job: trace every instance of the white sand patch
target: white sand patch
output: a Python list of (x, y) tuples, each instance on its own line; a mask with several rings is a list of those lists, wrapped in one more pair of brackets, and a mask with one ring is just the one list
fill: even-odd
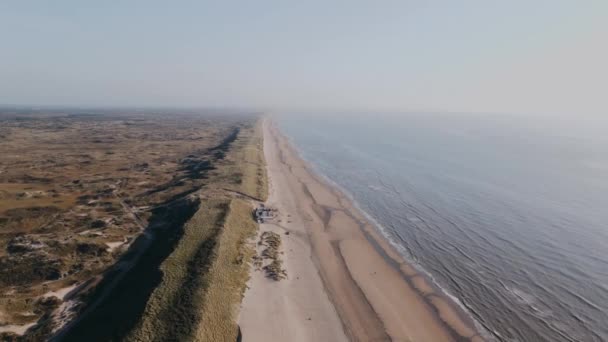
[(87, 235), (92, 235), (103, 236), (104, 234), (102, 232), (89, 230), (85, 230), (85, 231), (78, 233), (78, 234), (82, 236)]
[(67, 287), (62, 288), (58, 290), (45, 293), (42, 297), (46, 298), (54, 296), (62, 300), (64, 300), (66, 295), (78, 286), (78, 284), (74, 284), (74, 285)]
[(0, 326), (0, 333), (7, 332), (12, 332), (19, 335), (23, 335), (27, 329), (28, 329), (36, 324), (36, 322), (23, 325), (8, 325)]
[(76, 308), (78, 304), (78, 300), (70, 300), (61, 304), (58, 309), (56, 309), (52, 315), (52, 318), (56, 325), (53, 328), (53, 333), (58, 331), (62, 328), (68, 323), (73, 320), (76, 314)]
[(117, 242), (106, 242), (107, 247), (108, 245), (107, 251), (110, 253), (117, 248), (123, 245), (124, 243), (124, 241), (121, 241)]

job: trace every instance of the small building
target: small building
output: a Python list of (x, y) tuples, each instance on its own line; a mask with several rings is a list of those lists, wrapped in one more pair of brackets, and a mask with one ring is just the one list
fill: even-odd
[(275, 218), (276, 214), (276, 209), (267, 208), (262, 205), (254, 210), (254, 215), (258, 223), (263, 223), (268, 220)]

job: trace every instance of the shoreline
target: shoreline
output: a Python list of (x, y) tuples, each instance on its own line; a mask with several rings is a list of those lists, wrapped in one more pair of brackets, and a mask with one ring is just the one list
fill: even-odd
[[(475, 330), (481, 339), (478, 341), (494, 341), (496, 337), (487, 329), (490, 329), (475, 319), (471, 308), (467, 307), (459, 298), (452, 294), (434, 279), (433, 275), (416, 262), (411, 260), (406, 249), (391, 239), (389, 231), (370, 214), (362, 208), (350, 192), (324, 174), (309, 159), (305, 158), (295, 144), (292, 138), (282, 134), (279, 129), (279, 132), (286, 141), (295, 155), (304, 162), (314, 177), (318, 178), (319, 181), (343, 196), (349, 201), (355, 210), (358, 211), (371, 226), (374, 232), (378, 234), (378, 238), (387, 243), (389, 249), (398, 254), (397, 258), (413, 268), (422, 277), (426, 280), (431, 288), (445, 298), (459, 316), (461, 320)], [(385, 250), (379, 246), (377, 241), (366, 232), (368, 231), (363, 230), (368, 240), (385, 259), (389, 263), (398, 267), (399, 263), (387, 255)], [(404, 281), (408, 276), (404, 274)], [(410, 283), (411, 286), (416, 287), (415, 284)]]
[[(289, 335), (290, 340), (309, 340), (313, 337), (328, 336), (332, 340), (368, 340), (449, 341), (460, 340), (485, 341), (475, 327), (473, 320), (432, 282), (424, 273), (405, 261), (392, 244), (339, 187), (333, 186), (304, 161), (289, 141), (270, 120), (264, 119), (264, 148), (271, 191), (268, 204), (277, 207), (281, 213), (285, 211), (290, 219), (286, 225), (262, 224), (260, 230), (295, 231), (287, 237), (298, 236), (300, 244), (308, 245), (308, 254), (299, 253), (293, 261), (291, 238), (286, 238), (285, 254), (288, 279), (274, 283), (266, 279), (259, 279), (262, 273), (253, 271), (248, 290), (243, 301), (239, 323), (242, 329), (244, 341), (257, 341), (286, 337), (271, 328), (265, 329), (258, 326), (262, 321), (277, 319), (285, 324), (299, 326), (300, 334)], [(303, 314), (297, 298), (292, 302), (286, 283), (298, 284), (297, 273), (312, 266), (316, 269), (317, 277), (309, 280), (307, 286), (320, 296), (303, 298), (310, 310), (317, 309), (316, 313), (327, 317), (321, 322), (332, 324), (316, 324)], [(284, 305), (277, 304), (268, 312), (261, 307), (265, 302), (275, 300), (280, 296)], [(255, 309), (259, 318), (251, 317)], [(317, 336), (309, 335), (311, 329)]]

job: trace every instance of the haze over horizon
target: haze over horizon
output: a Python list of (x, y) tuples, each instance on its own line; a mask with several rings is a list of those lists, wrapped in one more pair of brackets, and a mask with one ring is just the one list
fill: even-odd
[(61, 0), (52, 2), (5, 1), (0, 4), (0, 39), (3, 43), (0, 64), (0, 104), (101, 106), (219, 106), (269, 108), (320, 108), (481, 112), (542, 113), (573, 115), (608, 115), (608, 103), (604, 100), (608, 71), (608, 1), (504, 2), (465, 1), (459, 4), (446, 1), (392, 1), (379, 4), (368, 1), (354, 1), (329, 4), (319, 1), (246, 3), (194, 2), (130, 1), (126, 3), (88, 3)]

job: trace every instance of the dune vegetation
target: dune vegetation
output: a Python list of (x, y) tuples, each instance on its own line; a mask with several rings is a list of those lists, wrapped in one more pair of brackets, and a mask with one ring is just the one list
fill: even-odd
[[(13, 153), (0, 164), (0, 278), (0, 289), (7, 290), (0, 300), (0, 339), (10, 341), (58, 340), (63, 341), (163, 341), (171, 340), (234, 341), (239, 333), (235, 318), (248, 279), (251, 259), (255, 251), (247, 241), (256, 234), (257, 226), (252, 216), (253, 205), (267, 198), (267, 185), (260, 118), (256, 116), (215, 116), (184, 115), (167, 119), (161, 116), (112, 114), (79, 116), (70, 114), (47, 118), (36, 113), (28, 120), (5, 119), (3, 148)], [(31, 155), (23, 155), (17, 137), (33, 145)], [(50, 166), (31, 168), (50, 158), (56, 159)], [(36, 170), (25, 178), (19, 167)], [(79, 145), (64, 143), (72, 138), (84, 142)], [(35, 312), (26, 318), (20, 312)]]
[(172, 340), (223, 341), (235, 341), (238, 333), (235, 317), (249, 275), (250, 261), (255, 252), (246, 242), (256, 234), (257, 226), (251, 215), (253, 199), (265, 200), (267, 187), (262, 148), (261, 130), (258, 124), (252, 127), (242, 128), (222, 164), (217, 169), (216, 182), (201, 194), (207, 198), (202, 200), (198, 210), (185, 226), (184, 235), (173, 252), (160, 267), (164, 274), (162, 282), (153, 293), (139, 323), (127, 336), (129, 341)]

